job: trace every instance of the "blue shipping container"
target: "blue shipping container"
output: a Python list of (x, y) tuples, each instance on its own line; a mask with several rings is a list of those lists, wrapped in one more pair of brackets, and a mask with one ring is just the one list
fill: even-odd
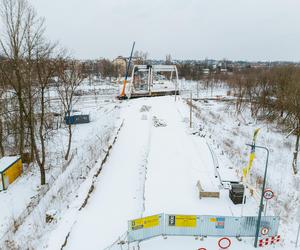
[(70, 116), (66, 115), (65, 117), (65, 121), (67, 125), (72, 124), (72, 125), (75, 124), (81, 124), (88, 123), (90, 122), (90, 118), (88, 114), (82, 115), (83, 114), (79, 114), (73, 115), (71, 114)]

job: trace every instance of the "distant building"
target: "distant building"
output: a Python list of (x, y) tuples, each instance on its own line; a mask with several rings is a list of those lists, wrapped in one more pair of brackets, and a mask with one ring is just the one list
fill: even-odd
[(127, 58), (120, 56), (119, 56), (115, 59), (114, 59), (112, 63), (114, 63), (112, 64), (118, 68), (118, 73), (121, 75), (125, 75), (127, 64)]
[(202, 71), (204, 75), (208, 75), (210, 73), (210, 69), (208, 68), (203, 69)]

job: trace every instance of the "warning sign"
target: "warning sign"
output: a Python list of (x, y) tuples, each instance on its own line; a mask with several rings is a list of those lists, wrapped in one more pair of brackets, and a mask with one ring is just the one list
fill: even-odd
[(213, 223), (217, 222), (216, 221), (216, 218), (214, 217), (212, 218), (210, 218), (209, 221)]
[(216, 220), (216, 228), (219, 229), (224, 229), (225, 223), (225, 218), (223, 217), (217, 217)]
[(267, 235), (269, 233), (269, 229), (266, 227), (262, 227), (261, 232), (262, 235)]
[(268, 189), (267, 188), (264, 192), (264, 195), (263, 195), (265, 199), (267, 199), (268, 200), (273, 198), (274, 196), (274, 194), (272, 190)]
[(193, 215), (169, 215), (169, 226), (182, 227), (196, 227), (197, 225), (197, 216)]
[(215, 223), (215, 228), (220, 229), (224, 229), (225, 223), (225, 217), (211, 217), (210, 219), (209, 217), (209, 222), (214, 223)]
[(231, 240), (229, 238), (225, 237), (224, 237), (220, 239), (219, 238), (218, 245), (221, 249), (227, 249), (229, 248), (231, 244)]
[(159, 221), (159, 215), (153, 215), (155, 216), (150, 216), (134, 220), (131, 221), (131, 228), (132, 230), (136, 230), (146, 228), (150, 228), (154, 227), (159, 226), (160, 222)]

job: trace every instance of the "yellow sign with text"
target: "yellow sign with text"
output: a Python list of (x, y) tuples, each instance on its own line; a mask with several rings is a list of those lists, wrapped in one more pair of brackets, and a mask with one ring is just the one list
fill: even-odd
[(160, 222), (160, 218), (159, 215), (153, 215), (155, 216), (150, 216), (134, 220), (131, 221), (131, 228), (132, 230), (136, 230), (146, 228), (150, 228), (154, 227), (159, 226)]
[(209, 221), (215, 223), (217, 221), (216, 218), (210, 218)]
[(197, 225), (197, 216), (193, 215), (170, 215), (169, 218), (169, 226), (182, 227), (196, 227)]

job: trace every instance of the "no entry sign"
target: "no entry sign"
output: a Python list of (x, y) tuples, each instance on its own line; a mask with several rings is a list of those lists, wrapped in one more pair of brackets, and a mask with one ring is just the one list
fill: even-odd
[(229, 238), (225, 237), (224, 237), (220, 239), (219, 238), (218, 245), (221, 249), (227, 249), (229, 248), (231, 244), (231, 240)]
[(268, 234), (269, 232), (269, 228), (265, 227), (264, 226), (261, 230), (261, 235), (265, 235), (264, 236)]
[(274, 196), (274, 192), (270, 189), (266, 189), (264, 192), (264, 198), (268, 200), (273, 198)]

